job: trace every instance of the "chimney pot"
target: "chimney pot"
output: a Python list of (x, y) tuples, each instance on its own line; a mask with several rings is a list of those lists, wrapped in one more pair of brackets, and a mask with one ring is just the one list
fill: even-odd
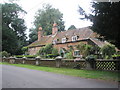
[(53, 25), (52, 31), (52, 35), (56, 34), (58, 31), (57, 24), (55, 22)]
[(42, 27), (39, 27), (38, 30), (38, 41), (40, 41), (42, 36)]
[(40, 26), (38, 30), (42, 30), (42, 26), (41, 28)]

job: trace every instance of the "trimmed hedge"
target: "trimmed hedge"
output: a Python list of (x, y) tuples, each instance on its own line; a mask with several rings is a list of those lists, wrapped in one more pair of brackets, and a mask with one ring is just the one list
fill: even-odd
[(52, 54), (48, 54), (44, 57), (49, 58), (54, 58), (58, 56), (60, 55), (55, 54), (57, 55)]
[(25, 57), (30, 58), (34, 58), (38, 56), (36, 55), (17, 55), (14, 57), (21, 58)]
[(120, 59), (120, 55), (112, 55), (112, 58), (115, 59)]

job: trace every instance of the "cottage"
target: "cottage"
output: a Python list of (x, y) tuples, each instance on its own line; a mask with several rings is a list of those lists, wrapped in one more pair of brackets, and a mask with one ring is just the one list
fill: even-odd
[[(75, 45), (77, 45), (81, 42), (86, 43), (84, 44), (96, 45), (100, 47), (101, 47), (106, 43), (95, 38), (99, 35), (95, 33), (88, 27), (82, 28), (73, 30), (69, 30), (60, 32), (58, 32), (57, 24), (55, 22), (53, 25), (52, 31), (52, 35), (45, 36), (44, 37), (42, 28), (41, 26), (38, 30), (38, 40), (34, 42), (28, 46), (28, 52), (30, 55), (34, 55), (39, 51), (41, 47), (46, 46), (44, 45), (52, 43), (53, 47), (57, 49), (58, 49), (59, 52), (61, 52), (65, 53), (66, 52), (64, 51), (69, 49), (69, 47), (73, 46), (71, 47), (75, 47)], [(80, 55), (79, 50), (78, 50), (75, 48), (74, 48), (74, 52), (73, 50), (74, 56), (79, 55)]]

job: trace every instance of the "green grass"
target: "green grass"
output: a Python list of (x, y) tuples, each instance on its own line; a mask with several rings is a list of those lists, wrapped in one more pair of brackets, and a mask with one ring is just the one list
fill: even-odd
[(49, 67), (37, 66), (33, 65), (21, 64), (14, 64), (4, 63), (6, 62), (2, 63), (8, 65), (13, 65), (18, 67), (22, 67), (31, 69), (44, 71), (56, 73), (67, 75), (80, 77), (87, 78), (96, 79), (100, 79), (110, 81), (118, 81), (118, 73), (116, 72), (105, 71), (91, 70), (79, 70), (75, 69), (63, 68), (59, 68)]

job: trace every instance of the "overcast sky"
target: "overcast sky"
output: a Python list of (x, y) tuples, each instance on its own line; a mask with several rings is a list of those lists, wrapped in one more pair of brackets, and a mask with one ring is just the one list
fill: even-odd
[[(71, 25), (75, 25), (77, 29), (78, 28), (84, 27), (89, 26), (92, 24), (92, 23), (88, 21), (83, 21), (79, 19), (80, 17), (80, 15), (78, 11), (79, 7), (78, 9), (79, 4), (88, 14), (90, 11), (90, 2), (93, 0), (19, 0), (17, 1), (18, 3), (27, 13), (24, 17), (24, 20), (25, 18), (27, 28), (28, 28), (26, 32), (26, 33), (28, 37), (29, 32), (29, 28), (33, 27), (33, 23), (32, 23), (34, 20), (35, 12), (39, 11), (38, 10), (38, 9), (42, 9), (43, 4), (51, 4), (53, 8), (59, 9), (62, 14), (63, 12), (63, 21), (65, 21), (65, 30), (67, 30), (70, 26)], [(4, 1), (6, 0), (2, 0)]]
[[(89, 13), (90, 11), (90, 1), (92, 0), (19, 0), (19, 5), (23, 7), (22, 8), (26, 11), (27, 11), (27, 13), (24, 18), (25, 18), (26, 24), (28, 28), (29, 30), (29, 28), (33, 27), (32, 21), (33, 22), (34, 20), (35, 12), (37, 12), (37, 10), (42, 8), (43, 4), (50, 4), (54, 7), (52, 8), (56, 8), (59, 9), (62, 14), (63, 12), (63, 21), (65, 21), (65, 29), (69, 29), (67, 28), (71, 25), (75, 25), (77, 27), (75, 28), (85, 27), (90, 25), (92, 24), (88, 21), (83, 21), (79, 19), (80, 17), (78, 10), (79, 9), (78, 6), (79, 5), (87, 12)], [(28, 34), (28, 29), (27, 31)]]

